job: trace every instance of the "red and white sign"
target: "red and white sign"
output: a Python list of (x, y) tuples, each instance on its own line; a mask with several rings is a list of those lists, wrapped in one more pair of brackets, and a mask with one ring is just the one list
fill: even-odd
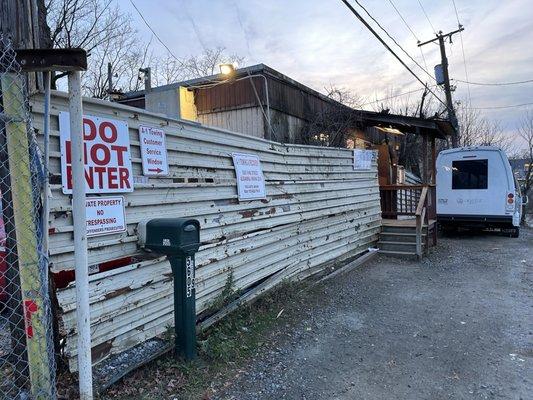
[(143, 174), (147, 176), (165, 176), (169, 174), (167, 155), (165, 140), (165, 133), (162, 129), (145, 126), (139, 126), (139, 132), (143, 170)]
[(114, 197), (91, 197), (86, 199), (86, 219), (87, 235), (92, 236), (103, 235), (122, 232), (126, 231), (125, 213), (124, 206), (124, 198), (121, 196), (116, 196)]
[[(85, 115), (83, 119), (84, 152), (86, 187), (87, 193), (117, 193), (133, 191), (133, 181), (128, 127), (127, 122)], [(59, 119), (61, 154), (62, 188), (64, 194), (72, 194), (71, 142), (69, 112), (60, 112)]]
[(232, 153), (233, 162), (235, 167), (237, 182), (238, 196), (239, 200), (243, 200), (262, 199), (266, 198), (265, 182), (259, 158), (258, 155), (238, 153)]

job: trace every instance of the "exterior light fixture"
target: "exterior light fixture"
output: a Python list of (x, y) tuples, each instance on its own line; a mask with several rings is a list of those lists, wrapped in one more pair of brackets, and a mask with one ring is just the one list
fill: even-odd
[(227, 76), (233, 75), (235, 71), (235, 68), (233, 64), (220, 64), (219, 66), (221, 74)]

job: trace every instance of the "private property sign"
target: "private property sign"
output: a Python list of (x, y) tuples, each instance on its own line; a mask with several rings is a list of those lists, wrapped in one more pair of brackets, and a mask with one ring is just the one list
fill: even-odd
[(166, 176), (169, 172), (168, 168), (167, 155), (165, 140), (165, 133), (162, 129), (145, 126), (139, 126), (139, 132), (143, 171), (144, 176)]
[[(117, 193), (133, 191), (133, 181), (128, 126), (124, 121), (85, 115), (83, 119), (84, 152), (86, 187), (87, 193)], [(64, 194), (72, 194), (71, 143), (69, 112), (60, 112), (59, 119), (61, 157), (62, 189)]]
[(117, 196), (113, 197), (91, 197), (86, 199), (86, 218), (87, 236), (93, 236), (102, 235), (122, 232), (126, 231), (124, 204), (124, 198), (121, 196)]
[(237, 182), (238, 196), (239, 200), (243, 200), (262, 199), (266, 198), (265, 182), (259, 158), (258, 155), (238, 153), (232, 153), (232, 156), (236, 174)]

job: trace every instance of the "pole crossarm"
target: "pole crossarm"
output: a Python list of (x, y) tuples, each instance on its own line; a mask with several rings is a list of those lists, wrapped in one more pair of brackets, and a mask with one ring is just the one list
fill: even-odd
[(464, 27), (461, 26), (460, 28), (454, 31), (444, 34), (443, 35), (441, 30), (437, 35), (436, 36), (436, 37), (430, 40), (428, 40), (424, 42), (418, 43), (418, 47), (437, 41), (440, 37), (444, 38), (446, 37), (450, 37), (454, 34), (464, 31)]

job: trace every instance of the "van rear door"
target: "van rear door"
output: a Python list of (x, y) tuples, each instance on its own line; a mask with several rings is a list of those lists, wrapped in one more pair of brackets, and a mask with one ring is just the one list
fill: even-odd
[(445, 215), (458, 215), (497, 216), (512, 215), (506, 208), (507, 195), (510, 188), (508, 172), (500, 150), (485, 150), (457, 151), (443, 154), (438, 167), (437, 192), (437, 213)]

